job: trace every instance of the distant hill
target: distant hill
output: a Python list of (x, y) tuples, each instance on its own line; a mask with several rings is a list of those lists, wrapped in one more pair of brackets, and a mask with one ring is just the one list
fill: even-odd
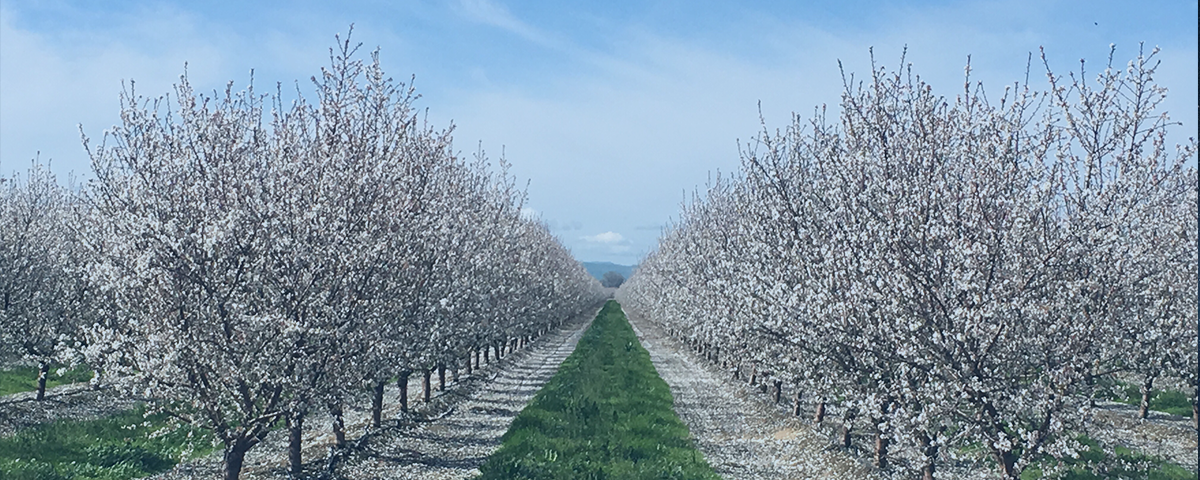
[(621, 265), (609, 262), (581, 262), (588, 272), (597, 279), (601, 279), (604, 273), (611, 271), (621, 274), (627, 279), (632, 275), (633, 271), (636, 266)]

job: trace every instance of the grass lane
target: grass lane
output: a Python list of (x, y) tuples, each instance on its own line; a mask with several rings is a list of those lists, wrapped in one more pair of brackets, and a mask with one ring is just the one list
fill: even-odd
[(0, 439), (0, 480), (66, 480), (70, 479), (121, 480), (136, 478), (168, 470), (183, 459), (207, 455), (215, 449), (208, 432), (186, 428), (173, 428), (163, 414), (146, 416), (141, 408), (98, 419), (82, 421), (61, 420), (28, 428), (11, 437)]
[(687, 428), (673, 411), (673, 399), (668, 386), (658, 375), (617, 303), (609, 300), (556, 374), (517, 417), (502, 439), (502, 445), (481, 468), (481, 479), (573, 479), (586, 480), (619, 479), (720, 479), (694, 447)]
[[(0, 370), (0, 396), (29, 391), (33, 391), (37, 389), (38, 368), (30, 366), (14, 366)], [(47, 390), (60, 385), (81, 382), (88, 382), (94, 374), (88, 367), (81, 365), (71, 369), (66, 369), (61, 365), (53, 365), (48, 372), (46, 386)], [(65, 370), (59, 375), (60, 369)]]

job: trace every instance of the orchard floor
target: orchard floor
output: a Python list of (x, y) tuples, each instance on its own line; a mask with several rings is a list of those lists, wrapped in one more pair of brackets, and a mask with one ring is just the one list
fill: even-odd
[[(795, 392), (784, 389), (783, 403), (776, 406), (766, 392), (733, 379), (731, 373), (708, 362), (685, 345), (666, 334), (659, 326), (626, 308), (630, 322), (660, 375), (670, 387), (675, 400), (675, 411), (688, 427), (700, 451), (719, 474), (730, 480), (836, 478), (880, 478), (879, 472), (870, 465), (872, 440), (862, 432), (855, 432), (851, 449), (843, 449), (832, 444), (838, 428), (836, 412), (831, 409), (822, 425), (812, 425), (812, 405), (804, 405), (801, 418), (792, 416), (790, 401)], [(1197, 471), (1197, 436), (1190, 419), (1152, 411), (1148, 420), (1137, 420), (1136, 407), (1113, 402), (1102, 402), (1088, 435), (1110, 445), (1120, 445), (1142, 453), (1160, 456), (1193, 472)], [(941, 467), (938, 478), (995, 479), (993, 463), (983, 457), (977, 461), (963, 460)], [(892, 471), (890, 477), (911, 478), (903, 472)]]
[(35, 392), (31, 391), (12, 394), (0, 398), (0, 437), (10, 436), (25, 428), (58, 420), (69, 420), (76, 421), (96, 419), (135, 408), (143, 399), (128, 396), (119, 388), (109, 385), (96, 389), (91, 388), (88, 383), (74, 383), (47, 389), (44, 401), (37, 401)]
[(797, 418), (781, 415), (755, 395), (744, 383), (733, 381), (728, 373), (702, 360), (656, 325), (643, 319), (637, 312), (625, 309), (628, 318), (661, 378), (670, 386), (675, 402), (675, 411), (688, 427), (699, 449), (717, 473), (730, 480), (770, 479), (875, 478), (871, 470), (846, 453), (831, 447), (828, 437)]
[[(515, 417), (551, 377), (570, 353), (598, 311), (598, 307), (586, 311), (558, 330), (545, 335), (500, 360), (448, 384), (444, 392), (438, 391), (436, 374), (432, 380), (436, 395), (427, 403), (420, 401), (422, 376), (412, 375), (409, 387), (411, 413), (400, 413), (397, 390), (391, 384), (386, 392), (382, 429), (368, 430), (370, 415), (367, 402), (345, 410), (347, 441), (354, 446), (346, 457), (337, 460), (336, 478), (355, 479), (468, 479), (480, 474), (478, 468), (500, 445), (500, 439)], [(281, 429), (271, 433), (265, 441), (249, 451), (243, 479), (286, 479), (286, 431)], [(332, 438), (329, 415), (311, 415), (305, 423), (304, 454), (306, 477), (317, 478), (328, 469)], [(178, 466), (175, 470), (153, 477), (158, 480), (220, 478), (220, 452), (213, 456)]]
[[(558, 369), (594, 317), (598, 307), (574, 318), (568, 325), (493, 363), (435, 393), (430, 403), (420, 401), (421, 377), (414, 374), (409, 383), (411, 413), (401, 414), (395, 385), (387, 386), (383, 428), (370, 431), (368, 401), (346, 411), (346, 430), (351, 443), (357, 446), (335, 469), (341, 478), (464, 479), (478, 475), (478, 468), (500, 444), (500, 439), (517, 414)], [(710, 465), (726, 479), (879, 478), (870, 465), (869, 437), (858, 436), (849, 451), (831, 445), (836, 421), (812, 426), (810, 408), (799, 419), (790, 415), (789, 405), (774, 405), (766, 394), (731, 377), (728, 371), (712, 365), (633, 311), (625, 312), (660, 376), (671, 387), (676, 409)], [(1089, 435), (1103, 441), (1162, 456), (1196, 472), (1197, 439), (1189, 419), (1154, 412), (1147, 421), (1135, 420), (1135, 406), (1103, 404)], [(32, 391), (0, 397), (0, 437), (38, 423), (59, 419), (88, 420), (134, 407), (138, 401), (121, 397), (120, 388), (88, 389), (85, 384), (59, 386), (47, 392), (48, 402), (34, 402)], [(286, 479), (286, 432), (281, 429), (250, 451), (243, 479)], [(305, 424), (306, 477), (318, 477), (326, 468), (332, 439), (329, 415), (313, 414)], [(160, 480), (220, 478), (220, 453), (184, 464), (155, 478)], [(959, 463), (938, 473), (941, 478), (991, 478), (992, 465), (986, 461), (972, 464)], [(785, 391), (785, 400), (794, 393)]]

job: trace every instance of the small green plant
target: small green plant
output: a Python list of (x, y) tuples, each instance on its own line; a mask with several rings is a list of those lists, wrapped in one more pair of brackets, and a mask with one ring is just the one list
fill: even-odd
[(617, 303), (609, 301), (556, 374), (518, 416), (502, 439), (503, 445), (481, 468), (481, 479), (574, 479), (587, 480), (610, 479), (720, 479), (695, 448), (687, 429), (673, 411), (673, 400), (669, 388), (657, 373)]
[(96, 420), (80, 421), (59, 421), (29, 428), (11, 437), (0, 439), (0, 480), (70, 480), (74, 479), (121, 480), (141, 477), (168, 470), (182, 460), (208, 454), (214, 449), (210, 436), (205, 431), (188, 428), (173, 428), (163, 414), (146, 416), (144, 409), (140, 408)]
[[(35, 390), (37, 386), (38, 368), (31, 366), (18, 366), (0, 370), (0, 396)], [(66, 366), (63, 365), (52, 365), (47, 376), (46, 388), (51, 388), (61, 385), (88, 381), (92, 378), (93, 372), (88, 366), (81, 365), (68, 369), (59, 376), (58, 371)]]

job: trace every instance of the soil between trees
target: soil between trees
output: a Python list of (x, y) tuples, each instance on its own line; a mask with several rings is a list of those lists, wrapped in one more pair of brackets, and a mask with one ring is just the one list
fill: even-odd
[[(816, 428), (808, 422), (813, 412), (807, 408), (800, 417), (792, 417), (789, 404), (771, 405), (769, 395), (741, 381), (732, 380), (730, 373), (707, 362), (652, 322), (643, 318), (635, 311), (627, 311), (630, 322), (661, 376), (672, 388), (676, 411), (689, 428), (700, 450), (720, 475), (729, 480), (765, 479), (882, 478), (870, 464), (871, 452), (865, 448), (868, 439), (859, 437), (848, 451), (832, 445), (833, 430), (830, 419)], [(1128, 448), (1145, 455), (1161, 457), (1193, 473), (1197, 471), (1197, 440), (1190, 418), (1152, 412), (1148, 420), (1136, 419), (1137, 407), (1113, 402), (1100, 402), (1094, 424), (1087, 434), (1110, 445)], [(977, 463), (966, 462), (942, 467), (936, 478), (996, 478), (990, 458)], [(900, 478), (909, 478), (905, 472), (888, 472)], [(789, 398), (794, 392), (786, 392), (783, 398)]]
[(634, 330), (650, 356), (659, 374), (670, 387), (675, 400), (675, 410), (690, 430), (698, 447), (718, 474), (730, 480), (764, 479), (878, 478), (871, 470), (846, 453), (830, 448), (828, 438), (799, 419), (781, 416), (767, 405), (750, 396), (742, 384), (735, 384), (722, 372), (690, 355), (687, 349), (669, 336), (659, 327), (641, 318), (636, 312), (627, 311)]

